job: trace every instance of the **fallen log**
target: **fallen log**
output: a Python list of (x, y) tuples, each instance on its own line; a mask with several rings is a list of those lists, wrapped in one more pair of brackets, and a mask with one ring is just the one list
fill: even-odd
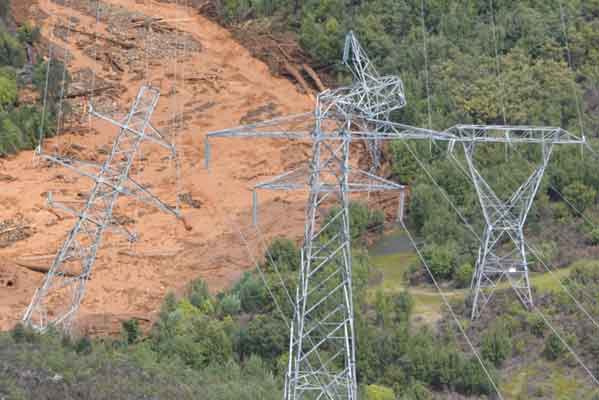
[(112, 89), (116, 89), (119, 87), (115, 85), (109, 85), (107, 86), (99, 87), (91, 89), (79, 91), (71, 93), (69, 93), (64, 97), (70, 99), (79, 97), (83, 97), (100, 94), (108, 90)]
[(127, 250), (120, 250), (117, 254), (135, 258), (168, 257), (173, 257), (180, 253), (182, 249), (176, 250), (167, 250), (163, 251), (159, 250), (154, 251), (138, 252)]
[(318, 75), (310, 66), (304, 63), (302, 66), (304, 70), (310, 77), (314, 82), (319, 91), (322, 92), (326, 90), (326, 88), (323, 84)]
[(75, 28), (69, 27), (62, 25), (57, 25), (58, 28), (68, 29), (73, 32), (78, 33), (90, 37), (100, 39), (121, 47), (125, 49), (132, 49), (137, 47), (135, 44), (123, 42), (106, 36), (98, 33), (92, 33), (81, 30)]
[(2, 230), (0, 231), (0, 235), (1, 235), (15, 231), (21, 229), (27, 229), (31, 227), (28, 225), (24, 225), (26, 226), (16, 226)]
[(288, 63), (284, 63), (285, 70), (301, 85), (305, 93), (309, 95), (313, 93), (312, 92), (309, 87), (307, 83), (298, 70), (293, 66)]
[(111, 56), (109, 52), (105, 52), (105, 55), (107, 59), (110, 63), (113, 68), (118, 72), (122, 73), (124, 72), (124, 68)]
[[(49, 272), (50, 267), (46, 265), (41, 265), (17, 260), (13, 260), (14, 264), (20, 267), (25, 268), (34, 272), (43, 273), (45, 274)], [(61, 272), (64, 276), (69, 277), (77, 277), (81, 274), (66, 270), (62, 270)], [(91, 279), (91, 275), (90, 277), (87, 279)]]

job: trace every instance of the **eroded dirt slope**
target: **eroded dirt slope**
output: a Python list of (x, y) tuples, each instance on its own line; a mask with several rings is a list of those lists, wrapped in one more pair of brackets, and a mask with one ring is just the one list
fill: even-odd
[[(143, 157), (136, 162), (135, 176), (156, 194), (174, 205), (177, 193), (182, 194), (182, 209), (193, 230), (188, 232), (173, 218), (151, 207), (125, 199), (120, 202), (115, 214), (139, 234), (139, 241), (131, 247), (120, 235), (106, 233), (80, 313), (80, 321), (93, 333), (110, 333), (118, 328), (118, 320), (133, 316), (150, 319), (168, 290), (181, 291), (190, 280), (202, 276), (213, 290), (223, 289), (253, 264), (234, 226), (249, 226), (251, 196), (248, 188), (260, 180), (282, 172), (302, 160), (309, 150), (301, 145), (263, 140), (221, 140), (213, 145), (213, 161), (210, 173), (204, 169), (204, 138), (207, 132), (275, 116), (310, 110), (313, 101), (288, 81), (273, 77), (267, 67), (234, 41), (227, 31), (189, 9), (170, 4), (131, 0), (109, 0), (102, 3), (98, 32), (110, 40), (93, 40), (89, 33), (96, 27), (95, 3), (82, 0), (42, 0), (27, 11), (43, 26), (42, 35), (57, 46), (55, 55), (70, 54), (69, 65), (75, 79), (72, 91), (89, 89), (89, 72), (95, 71), (97, 88), (103, 85), (112, 87), (92, 99), (104, 109), (126, 111), (143, 82), (148, 81), (161, 89), (162, 97), (152, 120), (157, 127), (174, 134), (174, 117), (178, 116), (177, 142), (182, 162), (182, 173), (178, 184), (163, 151), (151, 146), (143, 151)], [(77, 208), (91, 187), (90, 181), (61, 168), (36, 160), (32, 152), (23, 152), (17, 156), (0, 160), (0, 221), (7, 221), (5, 233), (0, 224), (0, 267), (4, 276), (11, 276), (11, 285), (0, 285), (0, 329), (7, 329), (20, 319), (43, 275), (25, 266), (48, 266), (75, 219), (46, 205), (46, 193), (51, 191), (62, 200), (81, 200), (72, 204)], [(85, 97), (70, 99), (74, 113), (66, 129), (73, 132), (45, 142), (44, 151), (68, 152), (78, 158), (101, 161), (117, 131), (111, 125), (87, 120), (83, 112)], [(303, 228), (303, 196), (279, 198), (277, 194), (264, 194), (261, 198), (261, 222), (264, 234), (300, 236)], [(140, 40), (140, 36), (148, 23), (152, 24), (150, 40)], [(56, 28), (66, 24), (69, 29)]]

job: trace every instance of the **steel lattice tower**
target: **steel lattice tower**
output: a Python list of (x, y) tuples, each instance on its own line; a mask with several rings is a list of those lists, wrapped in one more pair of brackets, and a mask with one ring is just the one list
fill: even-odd
[[(446, 137), (433, 131), (397, 124), (390, 125), (380, 119), (404, 105), (403, 85), (398, 77), (389, 78), (386, 85), (377, 80), (379, 87), (368, 86), (370, 62), (360, 50), (352, 63), (357, 81), (351, 86), (323, 92), (318, 95), (315, 112), (285, 117), (251, 125), (210, 133), (206, 141), (206, 163), (210, 160), (210, 139), (226, 137), (255, 137), (288, 139), (311, 142), (312, 156), (307, 165), (279, 176), (268, 182), (257, 185), (255, 189), (278, 190), (304, 190), (309, 192), (299, 280), (290, 335), (289, 360), (284, 396), (285, 400), (338, 399), (357, 399), (355, 360), (355, 336), (353, 322), (352, 262), (349, 211), (349, 198), (352, 193), (379, 191), (403, 191), (404, 187), (354, 167), (351, 158), (351, 144), (358, 141), (377, 142), (397, 139)], [(346, 41), (345, 60), (349, 60), (349, 43), (353, 49), (361, 49), (351, 32)], [(322, 216), (328, 210), (335, 210), (324, 222)]]
[(131, 195), (183, 220), (180, 212), (164, 203), (129, 176), (132, 166), (142, 143), (148, 141), (165, 147), (173, 158), (177, 156), (175, 146), (167, 142), (150, 121), (160, 96), (159, 89), (142, 85), (130, 111), (121, 123), (98, 113), (90, 106), (90, 114), (119, 127), (119, 132), (113, 144), (111, 152), (104, 163), (100, 165), (44, 154), (40, 155), (52, 162), (57, 163), (93, 180), (95, 183), (82, 209), (78, 211), (49, 200), (61, 208), (74, 214), (77, 220), (57, 254), (41, 287), (37, 289), (23, 319), (24, 323), (44, 332), (51, 325), (68, 332), (83, 298), (87, 282), (90, 278), (98, 250), (101, 245), (103, 233), (108, 229), (117, 229), (127, 234), (131, 241), (136, 237), (117, 223), (113, 218), (113, 210), (119, 198), (123, 195)]
[[(534, 306), (529, 276), (529, 267), (527, 259), (527, 245), (524, 234), (524, 226), (535, 197), (538, 191), (554, 146), (561, 144), (584, 144), (585, 138), (581, 139), (560, 128), (521, 126), (489, 126), (461, 125), (450, 129), (448, 133), (455, 136), (462, 144), (469, 173), (475, 188), (486, 225), (483, 234), (471, 286), (473, 297), (471, 317), (476, 318), (490, 301), (500, 282), (505, 279), (510, 283), (520, 301), (528, 310)], [(532, 145), (539, 146), (541, 151), (540, 161), (528, 177), (507, 200), (503, 200), (489, 185), (478, 169), (474, 158), (477, 145), (502, 142), (508, 145)]]
[[(353, 85), (332, 91), (329, 97), (335, 96), (337, 105), (343, 107), (346, 112), (354, 112), (362, 118), (374, 121), (389, 121), (392, 112), (399, 110), (406, 105), (406, 101), (403, 83), (399, 77), (393, 75), (381, 76), (354, 34), (351, 30), (346, 36), (343, 54), (343, 63), (351, 71), (354, 81)], [(381, 164), (381, 140), (367, 140), (366, 145), (369, 151), (371, 159), (371, 165), (370, 172), (377, 171)], [(370, 128), (376, 132), (380, 129), (380, 123), (371, 123)]]

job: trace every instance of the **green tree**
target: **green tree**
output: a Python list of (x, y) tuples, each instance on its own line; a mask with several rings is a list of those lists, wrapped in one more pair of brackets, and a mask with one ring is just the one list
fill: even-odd
[(17, 68), (21, 68), (25, 62), (25, 51), (16, 38), (9, 33), (5, 31), (0, 27), (0, 66), (8, 66)]
[(0, 112), (8, 111), (12, 109), (17, 101), (18, 97), (16, 78), (9, 76), (5, 73), (0, 73)]
[(577, 216), (579, 212), (583, 212), (592, 205), (593, 205), (595, 201), (597, 196), (597, 192), (595, 189), (588, 187), (582, 183), (576, 182), (565, 187), (564, 192), (564, 196), (572, 205), (576, 210), (572, 210)]
[(456, 269), (456, 255), (457, 251), (455, 243), (449, 243), (442, 245), (427, 245), (424, 250), (423, 253), (424, 258), (433, 275), (438, 279), (451, 279)]

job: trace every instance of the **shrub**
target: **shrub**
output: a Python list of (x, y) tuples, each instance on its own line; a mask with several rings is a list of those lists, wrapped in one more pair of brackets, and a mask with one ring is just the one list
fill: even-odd
[(270, 304), (271, 302), (267, 291), (263, 282), (254, 274), (246, 272), (241, 279), (235, 286), (232, 293), (237, 293), (240, 299), (241, 309), (243, 312), (250, 313), (254, 313), (263, 312), (270, 309)]
[[(352, 240), (355, 241), (361, 239), (367, 232), (374, 232), (381, 233), (384, 227), (384, 213), (379, 210), (373, 210), (363, 204), (356, 202), (352, 202), (349, 206), (349, 215), (350, 235)], [(325, 224), (330, 223), (327, 229), (327, 234), (331, 236), (335, 235), (343, 222), (341, 214), (339, 216), (340, 208), (333, 208), (326, 217)], [(334, 217), (335, 220), (331, 222)]]
[(12, 109), (17, 101), (18, 95), (16, 77), (11, 71), (4, 70), (0, 70), (0, 112), (8, 111)]
[(555, 360), (559, 358), (566, 351), (566, 347), (559, 337), (555, 333), (551, 333), (553, 334), (549, 335), (545, 342), (545, 345), (543, 353), (548, 360)]
[(599, 245), (599, 227), (596, 227), (591, 230), (590, 235), (589, 241), (591, 245), (595, 246)]
[(25, 56), (25, 52), (23, 48), (16, 38), (15, 39), (12, 35), (5, 31), (0, 27), (0, 66), (10, 66), (16, 68), (20, 68), (24, 65), (26, 57)]
[(457, 288), (464, 288), (469, 287), (474, 273), (474, 269), (470, 263), (463, 263), (457, 270), (454, 277)]
[(490, 332), (484, 334), (482, 338), (481, 352), (483, 357), (498, 367), (512, 354), (512, 342), (508, 332), (507, 331), (504, 326), (498, 326)]
[(206, 283), (201, 279), (199, 279), (193, 282), (192, 282), (188, 290), (188, 297), (191, 304), (204, 312), (209, 312), (212, 310), (211, 297)]
[(564, 188), (564, 197), (571, 203), (576, 210), (571, 211), (576, 215), (583, 212), (594, 203), (597, 196), (597, 191), (592, 188), (587, 186), (580, 182), (576, 182), (569, 185)]
[(414, 300), (412, 296), (406, 291), (402, 291), (396, 296), (394, 298), (395, 313), (396, 321), (409, 321), (411, 315), (414, 307)]
[(37, 42), (38, 42), (41, 36), (40, 29), (39, 27), (35, 27), (28, 23), (24, 23), (17, 31), (17, 37), (22, 43), (26, 43), (32, 45)]
[(267, 270), (273, 269), (273, 263), (281, 270), (285, 271), (288, 270), (296, 270), (299, 268), (300, 260), (300, 251), (292, 240), (281, 238), (276, 238), (270, 245), (267, 252), (265, 265)]
[(386, 387), (372, 384), (374, 385), (367, 385), (365, 391), (365, 400), (395, 400), (395, 394), (393, 389)]
[(456, 269), (456, 256), (457, 250), (455, 244), (450, 242), (443, 245), (428, 245), (424, 250), (423, 255), (434, 277), (438, 279), (451, 279)]
[(47, 106), (51, 113), (56, 113), (58, 108), (57, 106), (64, 94), (67, 93), (71, 80), (71, 78), (66, 67), (62, 61), (53, 59), (48, 62), (44, 62), (37, 65), (33, 74), (33, 83), (39, 93), (41, 98), (47, 97)]
[(527, 318), (527, 323), (532, 334), (538, 337), (542, 337), (544, 335), (546, 327), (546, 323), (545, 322), (539, 315), (535, 314), (530, 314)]
[(235, 315), (239, 313), (241, 309), (241, 302), (239, 296), (236, 294), (228, 294), (223, 297), (220, 302), (220, 308), (222, 317), (227, 315), (231, 316)]
[(83, 336), (76, 341), (75, 345), (75, 349), (76, 353), (86, 355), (91, 353), (93, 349), (92, 344), (92, 342), (90, 338), (86, 336)]
[(138, 341), (142, 337), (142, 333), (139, 327), (139, 321), (132, 319), (122, 322), (122, 335), (124, 339), (127, 344), (132, 344)]

